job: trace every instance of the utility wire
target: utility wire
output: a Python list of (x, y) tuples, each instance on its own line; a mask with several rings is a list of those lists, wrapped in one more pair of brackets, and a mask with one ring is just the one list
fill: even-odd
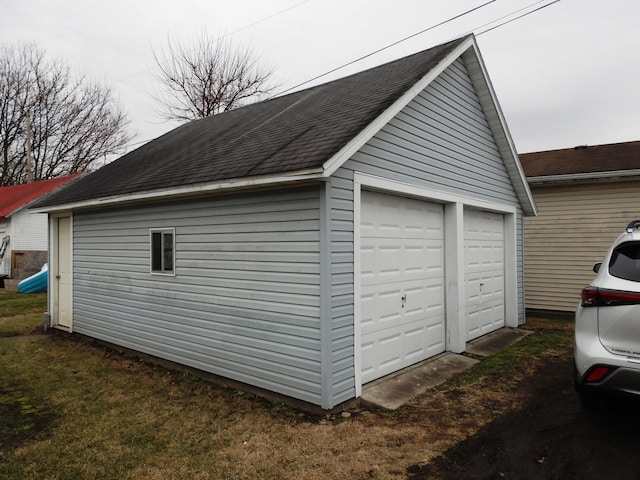
[(275, 97), (282, 95), (298, 88), (326, 76), (337, 71), (390, 48), (433, 29), (457, 19), (495, 2), (497, 0), (491, 0), (487, 2), (448, 19), (403, 38), (392, 43), (346, 63), (289, 88), (273, 96)]
[(311, 1), (312, 0), (304, 0), (290, 7), (286, 8), (271, 15), (263, 18), (250, 24), (244, 26), (230, 33), (228, 36), (230, 36), (254, 26), (275, 17), (294, 9), (302, 5)]
[[(230, 36), (264, 22), (294, 9), (304, 4), (308, 3), (313, 0), (303, 0), (295, 4), (282, 10), (276, 12), (266, 17), (264, 17), (252, 23), (243, 26), (223, 36), (223, 38)], [(136, 76), (154, 69), (156, 67), (149, 67), (149, 68), (139, 71), (119, 80), (113, 83), (121, 83)], [(128, 149), (129, 148), (144, 144), (150, 141), (150, 139), (130, 143), (124, 147)]]
[[(390, 44), (321, 74), (287, 89), (273, 96), (282, 95), (353, 64), (417, 36), (475, 11), (491, 3), (495, 2), (495, 0), (491, 0), (483, 4), (415, 33), (396, 41)], [(541, 10), (561, 1), (562, 0), (553, 0), (553, 1), (496, 25), (480, 32), (475, 35), (478, 36)], [(465, 35), (485, 27), (529, 8), (547, 0), (541, 0), (533, 3), (469, 31)], [(241, 28), (231, 33), (230, 35), (278, 15), (312, 0), (305, 0), (301, 2), (254, 23)], [(150, 140), (145, 140), (133, 143), (126, 146), (130, 147), (146, 143)]]
[[(475, 35), (478, 36), (493, 30), (507, 24), (541, 10), (561, 1), (562, 0), (553, 0), (552, 2), (548, 3), (530, 11), (506, 21), (480, 32)], [(532, 4), (519, 10), (507, 16), (513, 15), (513, 14), (535, 5), (536, 4)], [(489, 23), (478, 28), (481, 28), (494, 22), (506, 17), (502, 17), (502, 18)], [(541, 3), (540, 1), (536, 3)]]
[[(511, 12), (496, 19), (490, 21), (478, 27), (475, 27), (469, 30), (460, 36), (465, 36), (494, 23), (504, 19), (510, 17), (515, 14), (528, 9), (533, 6), (547, 1), (548, 0), (539, 0), (532, 4), (523, 7), (515, 11)], [(451, 38), (457, 38), (457, 36)]]
[[(222, 35), (221, 38), (229, 37), (237, 33), (247, 29), (271, 19), (294, 9), (313, 0), (303, 0), (291, 6), (260, 19), (252, 23), (243, 26), (227, 34)], [(134, 77), (152, 70), (155, 69), (155, 66), (141, 70), (130, 75), (126, 77), (116, 81), (113, 83), (121, 83)]]
[[(495, 2), (497, 0), (489, 0), (483, 4), (475, 7), (462, 13), (403, 38), (342, 65), (287, 89), (274, 95), (271, 98), (279, 96), (284, 94), (337, 71), (390, 48), (433, 29), (457, 19)], [(303, 0), (303, 1), (263, 19), (243, 27), (230, 33), (229, 36), (250, 27), (274, 17), (312, 0)], [(131, 147), (146, 143), (146, 141), (139, 141), (126, 146)], [(152, 69), (151, 68), (137, 73), (128, 78)]]

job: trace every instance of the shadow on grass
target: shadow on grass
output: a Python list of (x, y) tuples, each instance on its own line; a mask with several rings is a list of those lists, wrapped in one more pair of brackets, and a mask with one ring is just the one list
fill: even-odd
[(18, 389), (0, 386), (0, 430), (0, 452), (12, 450), (26, 442), (36, 438), (42, 438), (48, 436), (53, 429), (55, 417), (39, 400), (29, 397)]

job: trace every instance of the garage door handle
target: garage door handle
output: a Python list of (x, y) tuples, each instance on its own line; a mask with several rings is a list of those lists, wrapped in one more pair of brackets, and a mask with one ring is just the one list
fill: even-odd
[(56, 279), (60, 279), (62, 277), (59, 275), (60, 274), (56, 275)]
[(405, 306), (407, 297), (405, 293), (401, 298), (401, 308), (404, 308)]

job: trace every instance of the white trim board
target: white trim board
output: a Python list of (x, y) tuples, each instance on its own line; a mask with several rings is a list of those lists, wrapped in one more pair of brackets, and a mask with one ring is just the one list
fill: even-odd
[(218, 192), (234, 191), (246, 188), (254, 188), (274, 187), (310, 181), (321, 181), (325, 180), (320, 169), (296, 172), (290, 175), (282, 174), (282, 175), (233, 179), (224, 181), (180, 186), (172, 188), (162, 188), (155, 190), (138, 192), (99, 198), (52, 206), (32, 209), (37, 213), (54, 213), (62, 211), (74, 211), (79, 209), (101, 207), (111, 207), (154, 200), (158, 201), (177, 198), (188, 198), (193, 196), (206, 195)]
[(441, 203), (460, 203), (466, 206), (493, 212), (515, 214), (516, 210), (516, 206), (488, 202), (470, 197), (460, 195), (396, 181), (372, 175), (356, 172), (354, 175), (354, 183), (359, 189), (362, 185), (371, 189), (375, 189), (401, 195), (424, 199)]

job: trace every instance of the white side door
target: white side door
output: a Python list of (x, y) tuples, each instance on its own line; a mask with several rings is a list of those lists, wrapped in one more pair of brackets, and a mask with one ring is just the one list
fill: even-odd
[(70, 216), (63, 216), (52, 218), (53, 259), (53, 264), (50, 270), (50, 281), (53, 307), (52, 318), (53, 326), (71, 331), (72, 327), (72, 220)]

